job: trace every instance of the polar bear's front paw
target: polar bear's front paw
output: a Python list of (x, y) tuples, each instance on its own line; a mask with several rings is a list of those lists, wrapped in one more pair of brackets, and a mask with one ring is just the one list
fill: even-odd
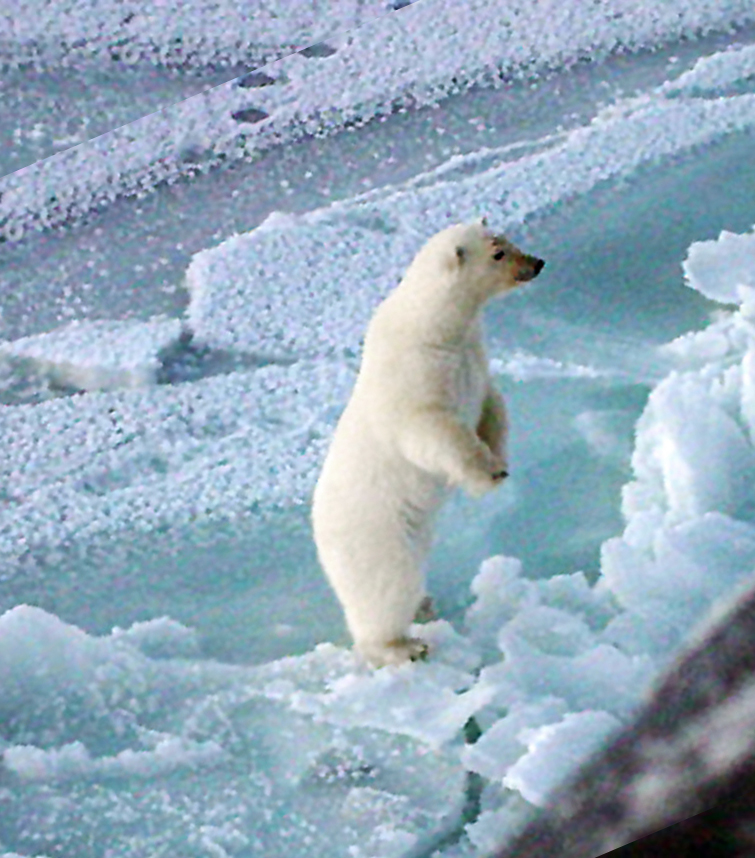
[(430, 650), (427, 644), (422, 639), (405, 636), (380, 645), (373, 644), (369, 645), (359, 644), (358, 648), (364, 657), (372, 666), (377, 668), (389, 665), (399, 665), (411, 661), (425, 660), (428, 656)]

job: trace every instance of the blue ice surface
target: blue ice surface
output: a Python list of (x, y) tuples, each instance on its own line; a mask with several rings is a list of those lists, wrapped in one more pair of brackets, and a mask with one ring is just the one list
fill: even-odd
[[(57, 854), (138, 856), (169, 848), (175, 854), (273, 855), (282, 830), (303, 838), (311, 821), (345, 785), (410, 799), (379, 817), (383, 825), (411, 819), (412, 831), (439, 824), (438, 807), (411, 808), (429, 778), (448, 775), (449, 793), (459, 789), (458, 773), (447, 758), (415, 771), (416, 781), (401, 784), (402, 771), (414, 764), (416, 748), (402, 739), (363, 735), (363, 755), (352, 752), (360, 737), (325, 735), (304, 718), (283, 721), (268, 698), (245, 697), (238, 689), (262, 680), (247, 667), (306, 652), (319, 642), (347, 643), (337, 605), (317, 568), (305, 507), (250, 516), (240, 522), (99, 539), (33, 551), (3, 570), (0, 610), (31, 604), (93, 636), (166, 615), (197, 632), (197, 649), (176, 644), (187, 664), (154, 677), (138, 655), (150, 649), (142, 640), (103, 653), (110, 672), (137, 677), (142, 686), (123, 685), (133, 700), (83, 701), (62, 693), (65, 711), (49, 712), (32, 693), (25, 717), (7, 725), (2, 744), (52, 746), (81, 741), (102, 759), (139, 744), (160, 744), (142, 733), (175, 730), (176, 712), (189, 701), (197, 704), (192, 746), (175, 751), (177, 760), (214, 751), (208, 742), (218, 741), (237, 756), (218, 760), (198, 778), (168, 770), (165, 780), (123, 771), (109, 780), (72, 751), (69, 774), (49, 786), (11, 780), (0, 821), (0, 846), (25, 854)], [(518, 556), (532, 578), (584, 570), (594, 581), (601, 542), (620, 531), (619, 492), (628, 477), (633, 428), (653, 383), (665, 372), (652, 347), (706, 323), (713, 305), (683, 285), (680, 264), (691, 242), (752, 227), (755, 184), (751, 133), (736, 133), (714, 145), (638, 171), (528, 219), (511, 238), (549, 261), (542, 282), (486, 313), (490, 356), (504, 361), (519, 349), (540, 357), (603, 370), (601, 378), (499, 376), (512, 415), (511, 484), (482, 504), (456, 498), (447, 511), (430, 565), (430, 582), (442, 615), (458, 624), (470, 600), (469, 583), (482, 559), (496, 553)], [(465, 122), (498, 98), (525, 99), (516, 92), (478, 93), (447, 101), (440, 110), (399, 116), (351, 135), (302, 143), (250, 165), (163, 190), (142, 202), (121, 202), (72, 234), (33, 238), (10, 250), (8, 284), (28, 280), (28, 291), (3, 317), (7, 337), (48, 329), (71, 299), (61, 289), (95, 270), (94, 286), (76, 313), (90, 317), (181, 311), (186, 298), (174, 288), (190, 254), (236, 230), (250, 229), (282, 202), (305, 209), (333, 196), (354, 194), (361, 176), (394, 182), (429, 165), (414, 154), (430, 123), (446, 123), (449, 137), (466, 151), (483, 144)], [(43, 649), (89, 647), (68, 628), (33, 614), (29, 619)], [(650, 56), (613, 71), (610, 64), (590, 74), (612, 74), (623, 84), (662, 72), (661, 58)], [(284, 759), (304, 734), (313, 759), (293, 785), (283, 784)], [(318, 190), (287, 196), (279, 181), (309, 171)], [(540, 85), (563, 88), (578, 105), (584, 94), (574, 75)], [(165, 256), (157, 289), (154, 270), (135, 277), (133, 263)], [(508, 142), (517, 131), (504, 122), (488, 134), (484, 144)], [(530, 124), (547, 131), (549, 96), (545, 96)], [(292, 823), (286, 816), (304, 791), (315, 795)], [(328, 849), (328, 831), (312, 831), (312, 850)], [(375, 813), (375, 793), (364, 792), (366, 805)], [(397, 140), (396, 164), (384, 163)], [(268, 816), (248, 813), (255, 800)]]

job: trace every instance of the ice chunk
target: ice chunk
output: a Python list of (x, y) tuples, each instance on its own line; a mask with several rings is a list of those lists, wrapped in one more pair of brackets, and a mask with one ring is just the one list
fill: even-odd
[(115, 627), (110, 635), (115, 640), (126, 640), (144, 654), (152, 658), (172, 658), (197, 656), (199, 649), (199, 645), (196, 631), (168, 617), (166, 616), (142, 622), (135, 622), (126, 630)]
[(755, 526), (712, 512), (675, 526), (658, 528), (653, 536), (652, 549), (647, 551), (629, 544), (620, 537), (603, 544), (601, 565), (603, 582), (632, 613), (629, 617), (620, 615), (605, 628), (604, 639), (616, 641), (624, 648), (643, 639), (647, 651), (668, 652), (693, 625), (704, 616), (716, 602), (748, 577), (755, 566)]
[(477, 858), (481, 855), (495, 854), (501, 846), (519, 833), (522, 829), (535, 815), (536, 811), (534, 806), (523, 798), (518, 791), (510, 791), (503, 806), (495, 809), (483, 810), (473, 823), (466, 826), (466, 832), (475, 849), (471, 858)]
[(503, 623), (515, 616), (516, 612), (524, 606), (537, 604), (538, 600), (537, 590), (531, 583), (521, 577), (522, 565), (520, 560), (510, 557), (496, 556), (483, 561), (477, 574), (473, 579), (470, 588), (475, 597), (475, 601), (466, 612), (465, 620), (471, 639), (483, 646), (496, 646), (497, 634)]
[(742, 404), (741, 402), (742, 415), (748, 430), (750, 443), (755, 447), (755, 348), (748, 351), (743, 360), (742, 365), (742, 375), (741, 379), (742, 387)]
[[(751, 487), (755, 471), (755, 456), (752, 448), (739, 425), (716, 401), (709, 385), (698, 375), (691, 373), (673, 373), (652, 392), (647, 406), (637, 426), (637, 442), (633, 459), (633, 467), (640, 482), (654, 488), (658, 503), (666, 508), (672, 520), (678, 520), (716, 510), (735, 514), (751, 495)], [(629, 518), (641, 508), (631, 486), (625, 493), (624, 510)]]
[(505, 707), (546, 696), (555, 696), (565, 700), (572, 711), (579, 711), (589, 708), (604, 709), (622, 717), (632, 710), (654, 671), (654, 662), (649, 655), (628, 655), (612, 645), (598, 642), (576, 655), (554, 655), (543, 652), (515, 630), (504, 627), (499, 638), (504, 656), (503, 662), (483, 668), (479, 682), (495, 691), (492, 700), (496, 705)]
[(54, 749), (46, 750), (33, 746), (14, 745), (4, 749), (3, 758), (5, 766), (24, 780), (57, 781), (91, 776), (122, 777), (128, 775), (150, 778), (184, 767), (197, 768), (222, 761), (224, 753), (219, 744), (213, 741), (195, 743), (173, 735), (159, 741), (151, 751), (126, 749), (115, 755), (93, 759), (84, 745), (78, 741)]
[(696, 242), (690, 246), (687, 257), (683, 264), (684, 272), (690, 286), (713, 300), (723, 303), (738, 304), (742, 300), (738, 289), (741, 285), (755, 287), (755, 233), (736, 234), (723, 230), (717, 240)]
[[(540, 580), (522, 578), (522, 564), (517, 558), (496, 556), (484, 560), (470, 586), (476, 600), (466, 611), (465, 622), (470, 638), (489, 652), (492, 643), (497, 647), (498, 634), (505, 623), (528, 614), (532, 617), (543, 617), (546, 624), (550, 616), (559, 617), (586, 642), (587, 627), (592, 629), (601, 627), (617, 612), (610, 592), (597, 592), (590, 586), (582, 572)], [(548, 613), (549, 607), (555, 610), (553, 614)], [(567, 632), (565, 640), (570, 639)]]
[(141, 387), (155, 383), (157, 372), (160, 366), (159, 354), (177, 341), (181, 332), (181, 320), (158, 317), (147, 321), (75, 321), (56, 330), (1, 344), (0, 353), (29, 361), (55, 387), (82, 390), (108, 390), (126, 387)]
[(575, 770), (576, 766), (604, 744), (607, 737), (621, 726), (620, 722), (606, 711), (588, 711), (566, 714), (559, 722), (540, 727), (523, 729), (518, 736), (528, 747), (528, 753), (511, 767), (504, 778), (504, 785), (517, 790), (529, 801), (537, 806), (542, 806), (550, 792)]
[(462, 753), (462, 760), (467, 768), (480, 774), (489, 779), (500, 780), (527, 750), (526, 745), (521, 736), (522, 730), (554, 723), (568, 713), (567, 704), (561, 699), (547, 696), (529, 703), (520, 703), (512, 706), (506, 716), (495, 722), (478, 740), (475, 744), (467, 746)]
[(494, 358), (489, 362), (492, 373), (508, 375), (516, 381), (524, 381), (536, 378), (586, 378), (591, 379), (604, 377), (610, 375), (609, 371), (597, 369), (593, 367), (547, 358), (516, 350), (512, 355), (506, 358)]
[[(432, 644), (432, 657), (427, 661), (362, 673), (352, 672), (328, 682), (326, 690), (313, 692), (275, 683), (268, 691), (277, 699), (288, 700), (295, 711), (314, 716), (317, 720), (348, 727), (370, 727), (413, 737), (431, 746), (438, 747), (458, 736), (468, 719), (492, 699), (493, 689), (475, 684), (473, 676), (453, 664), (459, 660), (458, 643), (446, 621), (437, 621), (417, 628), (417, 632)], [(450, 651), (447, 664), (443, 637)], [(462, 657), (468, 665), (470, 656), (466, 654)]]

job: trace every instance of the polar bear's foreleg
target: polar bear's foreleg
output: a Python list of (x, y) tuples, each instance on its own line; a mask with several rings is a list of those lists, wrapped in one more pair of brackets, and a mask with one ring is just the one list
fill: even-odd
[(451, 412), (441, 408), (425, 408), (406, 416), (401, 425), (398, 442), (404, 457), (420, 469), (444, 478), (451, 484), (463, 487), (471, 494), (478, 496), (494, 488), (507, 475), (504, 460), (478, 437), (475, 432), (467, 427)]
[(508, 436), (508, 418), (504, 400), (500, 393), (490, 385), (488, 389), (476, 430), (478, 438), (486, 444), (494, 454), (499, 455), (507, 467), (507, 457), (506, 452)]

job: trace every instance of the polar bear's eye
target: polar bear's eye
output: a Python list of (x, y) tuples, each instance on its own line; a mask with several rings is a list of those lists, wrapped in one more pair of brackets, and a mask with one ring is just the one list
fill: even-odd
[(496, 260), (500, 260), (505, 256), (505, 252), (503, 250), (499, 250), (494, 254), (493, 258)]

